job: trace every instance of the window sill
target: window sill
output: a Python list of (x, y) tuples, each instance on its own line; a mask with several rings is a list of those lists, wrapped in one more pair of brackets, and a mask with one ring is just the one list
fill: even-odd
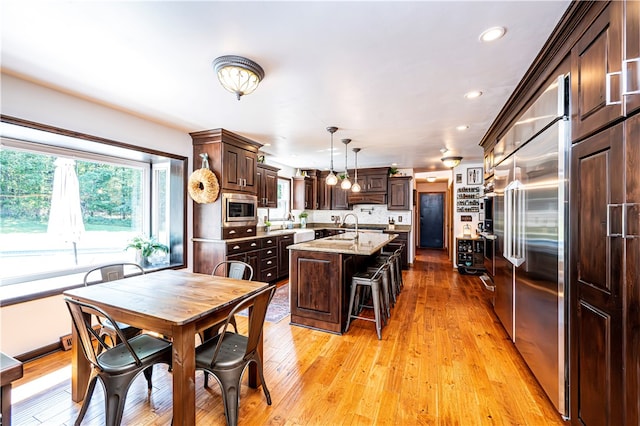
[[(10, 285), (0, 286), (1, 291), (0, 298), (0, 307), (4, 307), (45, 298), (62, 294), (64, 291), (83, 286), (84, 273), (68, 275), (58, 277), (26, 282)], [(150, 270), (145, 270), (145, 273), (150, 273), (165, 269), (172, 269), (185, 267), (183, 265), (174, 265)]]

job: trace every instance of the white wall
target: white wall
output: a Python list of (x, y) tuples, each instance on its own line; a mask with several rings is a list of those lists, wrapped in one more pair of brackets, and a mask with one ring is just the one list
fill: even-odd
[[(0, 102), (2, 114), (125, 143), (189, 157), (189, 169), (193, 169), (191, 138), (187, 131), (182, 131), (136, 117), (125, 112), (118, 111), (95, 103), (37, 85), (3, 73), (0, 82)], [(8, 355), (16, 356), (57, 342), (60, 336), (70, 333), (70, 319), (61, 295), (29, 302), (0, 308), (0, 350)], [(187, 214), (188, 232), (186, 242), (190, 241), (192, 234), (192, 221), (191, 204), (189, 201)], [(189, 248), (187, 263), (190, 269), (192, 263), (192, 250)]]

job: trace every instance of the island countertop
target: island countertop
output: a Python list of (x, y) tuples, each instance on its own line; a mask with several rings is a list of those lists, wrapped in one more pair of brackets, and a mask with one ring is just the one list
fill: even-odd
[(288, 250), (299, 250), (329, 253), (338, 253), (367, 256), (372, 255), (398, 236), (394, 234), (378, 233), (363, 233), (347, 232), (345, 233), (288, 246)]

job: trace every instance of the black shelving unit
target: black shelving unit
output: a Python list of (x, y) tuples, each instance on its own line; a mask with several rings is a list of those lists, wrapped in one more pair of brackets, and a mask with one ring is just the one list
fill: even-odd
[(480, 274), (485, 271), (484, 264), (484, 240), (477, 238), (457, 238), (457, 260), (458, 272), (461, 274)]

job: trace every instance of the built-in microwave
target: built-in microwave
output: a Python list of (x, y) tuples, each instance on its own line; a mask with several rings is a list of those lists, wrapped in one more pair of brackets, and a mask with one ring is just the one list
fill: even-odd
[(234, 193), (222, 193), (222, 221), (223, 227), (240, 226), (253, 226), (257, 225), (257, 196), (253, 195)]

